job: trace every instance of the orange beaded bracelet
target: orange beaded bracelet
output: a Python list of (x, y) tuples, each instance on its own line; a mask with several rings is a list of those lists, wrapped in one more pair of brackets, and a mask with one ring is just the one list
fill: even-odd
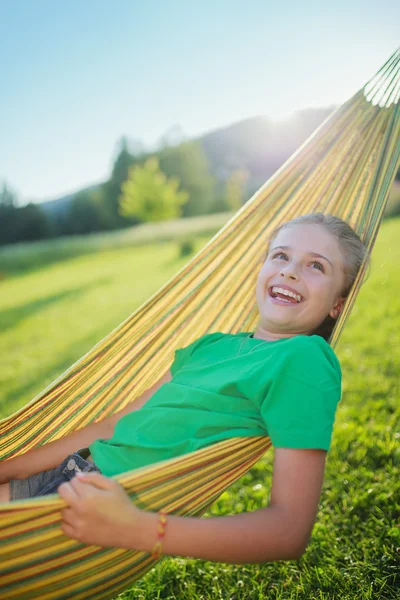
[(159, 514), (159, 521), (157, 527), (157, 540), (152, 550), (151, 554), (152, 558), (157, 559), (161, 556), (162, 552), (162, 544), (161, 540), (165, 535), (165, 530), (167, 523), (167, 514), (161, 511)]

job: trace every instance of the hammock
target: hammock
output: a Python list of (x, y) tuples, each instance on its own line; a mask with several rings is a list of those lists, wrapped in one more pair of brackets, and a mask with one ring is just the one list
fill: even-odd
[[(329, 117), (303, 145), (191, 261), (131, 316), (29, 404), (10, 417), (0, 421), (0, 459), (17, 455), (107, 416), (122, 408), (154, 383), (171, 364), (175, 348), (188, 344), (201, 335), (215, 331), (234, 332), (255, 330), (257, 311), (254, 294), (257, 273), (261, 265), (269, 232), (279, 224), (297, 215), (318, 211), (335, 214), (349, 222), (372, 250), (390, 188), (400, 162), (400, 48), (364, 87)], [(0, 505), (0, 596), (8, 599), (100, 599), (113, 598), (154, 565), (155, 561), (147, 553), (87, 546), (65, 537), (60, 527), (63, 502), (57, 495)], [(117, 478), (137, 505), (153, 510), (162, 509), (182, 515), (201, 515), (223, 491), (249, 469), (271, 445), (269, 438), (234, 438), (184, 456), (124, 474)], [(352, 307), (364, 273), (362, 268), (330, 341), (335, 345)]]

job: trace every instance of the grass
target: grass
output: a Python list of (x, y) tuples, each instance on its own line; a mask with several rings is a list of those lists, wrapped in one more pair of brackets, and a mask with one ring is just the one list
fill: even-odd
[(210, 237), (222, 227), (232, 215), (232, 213), (219, 213), (215, 214), (155, 223), (147, 223), (131, 228), (103, 233), (95, 233), (84, 236), (78, 236), (62, 237), (51, 240), (17, 244), (0, 247), (0, 280), (9, 276), (38, 269), (87, 254), (93, 254), (107, 250), (126, 249), (149, 244), (172, 241), (178, 242), (189, 239), (194, 236), (205, 235)]
[[(56, 264), (49, 264), (41, 269), (35, 267), (18, 275), (13, 269), (13, 276), (0, 282), (0, 341), (2, 349), (2, 367), (0, 373), (0, 418), (22, 406), (56, 378), (107, 334), (116, 327), (187, 262), (187, 257), (180, 259), (178, 243), (170, 242), (134, 247), (118, 247), (63, 260)], [(201, 236), (194, 238), (196, 252), (209, 238)]]
[(400, 181), (394, 181), (390, 191), (387, 206), (385, 210), (385, 217), (392, 217), (400, 215)]
[[(156, 599), (203, 600), (232, 599), (311, 600), (393, 600), (398, 599), (400, 563), (399, 382), (400, 347), (398, 333), (400, 326), (400, 218), (384, 222), (375, 248), (371, 276), (360, 292), (358, 300), (337, 348), (343, 371), (343, 399), (339, 406), (317, 522), (307, 551), (301, 560), (260, 565), (237, 565), (215, 564), (191, 559), (169, 558), (121, 596), (120, 600), (152, 600)], [(180, 268), (185, 260), (179, 258), (177, 245), (170, 241), (161, 245), (149, 243), (140, 247), (115, 247), (65, 259), (59, 263), (21, 271), (11, 269), (12, 276), (0, 282), (0, 321), (2, 356), (0, 414), (4, 416), (21, 406), (76, 360)], [(270, 453), (224, 494), (213, 506), (208, 515), (224, 515), (261, 508), (268, 503), (272, 471)], [(196, 250), (207, 240), (196, 236)]]

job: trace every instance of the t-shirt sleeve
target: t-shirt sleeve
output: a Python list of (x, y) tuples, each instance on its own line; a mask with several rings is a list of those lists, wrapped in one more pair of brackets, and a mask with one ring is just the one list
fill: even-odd
[(194, 353), (194, 352), (200, 348), (202, 348), (208, 344), (223, 336), (223, 334), (219, 333), (213, 333), (202, 336), (187, 346), (180, 348), (175, 351), (174, 360), (170, 368), (172, 376), (176, 374), (179, 369), (183, 367)]
[(262, 404), (261, 411), (268, 433), (274, 446), (279, 447), (329, 450), (337, 405), (341, 396), (341, 370), (337, 359), (330, 347), (321, 339), (321, 343), (305, 338), (280, 362)]

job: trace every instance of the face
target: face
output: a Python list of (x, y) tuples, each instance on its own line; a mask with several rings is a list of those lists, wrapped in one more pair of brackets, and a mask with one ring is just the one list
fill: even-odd
[(258, 276), (256, 290), (257, 302), (260, 315), (260, 327), (264, 333), (276, 335), (289, 336), (302, 334), (309, 335), (317, 328), (328, 315), (337, 319), (345, 298), (341, 295), (344, 284), (343, 260), (337, 240), (322, 225), (295, 225), (282, 229), (272, 242), (266, 259)]

